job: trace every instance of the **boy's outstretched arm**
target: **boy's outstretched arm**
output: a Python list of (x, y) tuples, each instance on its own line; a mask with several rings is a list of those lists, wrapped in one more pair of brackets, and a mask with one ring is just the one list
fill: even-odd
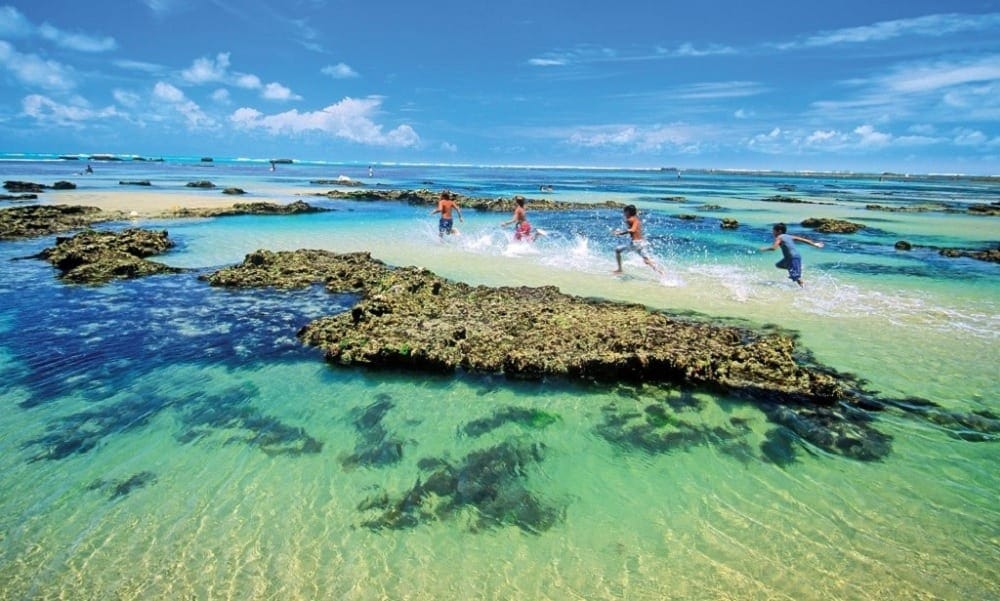
[(759, 248), (759, 251), (770, 251), (779, 248), (780, 244), (780, 239), (776, 237), (772, 245), (763, 246)]
[(821, 242), (817, 242), (803, 237), (792, 235), (793, 239), (796, 241), (805, 243), (818, 248), (823, 248), (824, 244)]

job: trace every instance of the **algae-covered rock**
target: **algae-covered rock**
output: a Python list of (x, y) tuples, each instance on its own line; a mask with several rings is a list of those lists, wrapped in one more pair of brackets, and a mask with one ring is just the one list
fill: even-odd
[(61, 237), (56, 239), (56, 246), (45, 249), (38, 255), (59, 269), (61, 278), (74, 283), (101, 284), (114, 279), (130, 279), (154, 274), (179, 272), (179, 269), (145, 259), (163, 252), (174, 246), (166, 231), (157, 232), (139, 229), (128, 229), (119, 233), (89, 230), (68, 238)]

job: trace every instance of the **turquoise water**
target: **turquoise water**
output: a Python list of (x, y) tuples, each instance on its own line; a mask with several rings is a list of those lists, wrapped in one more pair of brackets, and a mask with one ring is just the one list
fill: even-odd
[[(876, 415), (874, 427), (892, 437), (892, 452), (880, 463), (849, 460), (796, 441), (791, 462), (778, 464), (762, 450), (776, 426), (753, 404), (707, 392), (382, 372), (330, 367), (294, 335), (309, 320), (349, 308), (354, 299), (321, 291), (224, 291), (208, 288), (196, 276), (235, 262), (256, 248), (364, 250), (392, 265), (421, 265), (449, 278), (486, 285), (557, 285), (566, 293), (638, 302), (667, 311), (795, 332), (817, 362), (862, 377), (886, 398), (921, 397), (953, 410), (1000, 412), (1000, 269), (995, 264), (940, 257), (934, 250), (894, 251), (896, 239), (927, 246), (983, 247), (1000, 239), (997, 218), (945, 212), (895, 213), (865, 210), (867, 203), (907, 207), (942, 202), (954, 208), (1000, 200), (1000, 185), (970, 180), (819, 175), (689, 173), (602, 170), (379, 166), (369, 179), (366, 165), (294, 164), (269, 172), (264, 162), (172, 160), (161, 163), (96, 163), (94, 176), (75, 176), (85, 162), (0, 160), (1, 179), (74, 180), (82, 191), (121, 195), (118, 180), (150, 179), (156, 194), (191, 194), (185, 182), (203, 179), (247, 189), (250, 199), (305, 200), (337, 210), (309, 216), (138, 221), (138, 225), (168, 230), (179, 246), (159, 259), (190, 271), (94, 288), (63, 286), (46, 263), (27, 258), (53, 243), (53, 237), (0, 243), (0, 396), (6, 418), (0, 428), (0, 584), (4, 598), (519, 599), (992, 599), (1000, 596), (997, 442), (970, 442), (912, 415), (889, 411)], [(513, 244), (497, 225), (509, 216), (466, 211), (461, 235), (441, 243), (427, 207), (335, 201), (301, 195), (328, 189), (308, 181), (342, 175), (385, 189), (448, 188), (473, 196), (512, 195), (580, 201), (624, 200), (639, 205), (654, 251), (669, 275), (660, 279), (634, 256), (626, 261), (626, 277), (612, 277), (619, 212), (597, 209), (528, 216), (550, 234), (533, 245)], [(613, 426), (660, 405), (678, 422), (725, 435), (690, 440), (671, 449), (641, 448)], [(490, 456), (498, 505), (477, 505), (445, 494), (405, 501), (443, 465), (489, 480), (471, 467)], [(827, 245), (803, 250), (807, 288), (800, 290), (772, 265), (779, 256), (757, 252), (776, 220)], [(845, 218), (869, 227), (851, 236), (816, 235), (795, 224), (812, 216)], [(74, 193), (45, 192), (43, 202), (71, 202)], [(765, 202), (780, 193), (817, 204)], [(719, 230), (721, 216), (740, 220), (739, 230)]]

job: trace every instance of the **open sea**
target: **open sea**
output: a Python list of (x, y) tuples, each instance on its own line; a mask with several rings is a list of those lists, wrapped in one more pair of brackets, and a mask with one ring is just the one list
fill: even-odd
[[(294, 162), (269, 170), (268, 160), (168, 158), (164, 161), (91, 161), (95, 173), (82, 175), (87, 160), (0, 154), (0, 180), (74, 181), (77, 191), (45, 191), (38, 203), (66, 203), (81, 192), (147, 201), (151, 195), (215, 195), (232, 185), (248, 191), (231, 202), (301, 200), (334, 210), (316, 215), (139, 220), (97, 226), (166, 229), (178, 246), (155, 259), (186, 271), (95, 287), (63, 284), (49, 263), (29, 257), (54, 244), (55, 236), (0, 242), (0, 599), (258, 599), (749, 600), (1000, 599), (1000, 436), (978, 440), (898, 410), (875, 414), (874, 428), (892, 437), (891, 454), (871, 463), (827, 453), (795, 438), (794, 455), (777, 462), (763, 449), (775, 425), (752, 403), (706, 391), (554, 381), (512, 382), (500, 377), (389, 372), (331, 366), (295, 338), (299, 328), (317, 317), (349, 310), (355, 298), (322, 291), (220, 290), (197, 277), (238, 262), (255, 249), (365, 251), (393, 266), (417, 265), (468, 284), (558, 286), (564, 293), (639, 303), (667, 312), (715, 322), (790, 331), (815, 362), (859, 377), (885, 398), (921, 397), (954, 411), (1000, 414), (1000, 264), (938, 255), (937, 247), (983, 249), (1000, 241), (1000, 217), (968, 214), (968, 206), (1000, 202), (1000, 181), (982, 178), (652, 170), (393, 165)], [(430, 208), (398, 203), (341, 201), (313, 195), (337, 187), (309, 182), (343, 175), (376, 189), (448, 189), (470, 197), (527, 196), (531, 223), (549, 233), (533, 244), (517, 243), (499, 224), (511, 215), (465, 210), (460, 234), (441, 241)], [(511, 473), (495, 474), (495, 493), (510, 505), (487, 513), (473, 503), (443, 498), (412, 512), (406, 497), (434, 465), (466, 466), (503, 452), (520, 457)], [(742, 423), (738, 448), (707, 442), (653, 450), (607, 435), (610, 415), (642, 415), (647, 406), (666, 401), (675, 420), (710, 428)], [(635, 256), (626, 256), (624, 277), (611, 275), (622, 213), (596, 205), (607, 200), (635, 203), (665, 277), (659, 277)], [(801, 290), (774, 266), (781, 253), (758, 253), (778, 220), (791, 232), (825, 242), (823, 250), (800, 244), (806, 285)], [(807, 217), (834, 217), (866, 226), (854, 235), (821, 235), (798, 225)], [(594, 209), (553, 212), (532, 211), (531, 198), (595, 203)], [(216, 190), (188, 189), (196, 180), (211, 180)], [(124, 180), (151, 180), (149, 188), (118, 185)], [(737, 230), (720, 229), (722, 217), (740, 221)], [(909, 252), (893, 248), (900, 239), (915, 245)], [(872, 210), (867, 205), (930, 211)], [(394, 510), (408, 519), (384, 521)], [(777, 195), (805, 202), (774, 202)]]

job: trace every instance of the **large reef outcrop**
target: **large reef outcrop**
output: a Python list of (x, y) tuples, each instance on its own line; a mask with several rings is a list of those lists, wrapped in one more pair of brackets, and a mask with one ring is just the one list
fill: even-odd
[[(365, 253), (338, 254), (321, 250), (273, 251), (259, 250), (247, 255), (243, 263), (201, 276), (215, 286), (299, 288), (322, 283), (330, 293), (355, 293), (359, 300), (349, 311), (317, 319), (299, 329), (299, 339), (324, 351), (327, 361), (340, 365), (414, 370), (447, 374), (459, 371), (532, 380), (552, 378), (583, 382), (634, 383), (656, 387), (711, 390), (753, 401), (776, 426), (761, 449), (773, 462), (786, 463), (793, 454), (792, 446), (800, 439), (824, 451), (866, 461), (883, 459), (890, 451), (891, 437), (873, 428), (873, 411), (896, 410), (925, 419), (963, 440), (992, 441), (1000, 436), (1000, 418), (992, 414), (954, 414), (920, 399), (883, 399), (865, 389), (862, 380), (813, 363), (790, 335), (674, 317), (640, 305), (565, 295), (554, 287), (485, 287), (450, 281), (422, 268), (389, 266)], [(612, 410), (601, 435), (613, 441), (657, 452), (684, 444), (718, 443), (733, 446), (731, 434)], [(650, 406), (646, 413), (660, 411), (660, 406)]]
[(447, 373), (457, 370), (526, 379), (539, 379), (552, 376), (595, 381), (647, 381), (711, 387), (758, 398), (828, 405), (850, 398), (855, 383), (842, 384), (850, 378), (807, 366), (799, 359), (793, 339), (788, 336), (671, 317), (639, 305), (565, 295), (554, 287), (485, 287), (453, 282), (421, 268), (388, 266), (365, 253), (338, 254), (316, 250), (277, 252), (260, 250), (248, 255), (243, 263), (205, 276), (212, 285), (299, 287), (321, 282), (332, 292), (356, 292), (361, 298), (351, 311), (313, 321), (298, 333), (303, 342), (322, 348), (331, 362), (348, 365), (409, 368)]

